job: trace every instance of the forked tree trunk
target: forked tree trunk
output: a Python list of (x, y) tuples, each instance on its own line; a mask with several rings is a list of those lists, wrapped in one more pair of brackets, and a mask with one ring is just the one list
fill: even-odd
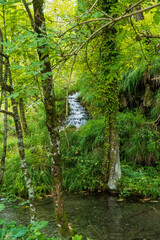
[[(34, 30), (38, 35), (39, 40), (43, 38), (44, 44), (37, 45), (37, 50), (40, 61), (43, 61), (43, 70), (41, 70), (42, 78), (42, 84), (44, 100), (46, 116), (46, 123), (49, 133), (50, 138), (51, 156), (51, 168), (53, 188), (53, 195), (57, 225), (61, 236), (66, 237), (71, 234), (64, 211), (63, 198), (62, 178), (61, 157), (60, 142), (59, 135), (58, 120), (55, 103), (55, 97), (53, 81), (51, 73), (52, 71), (49, 56), (46, 48), (46, 54), (44, 54), (46, 46), (44, 39), (48, 37), (47, 36), (45, 24), (45, 20), (43, 10), (43, 0), (33, 0), (34, 20), (33, 19), (31, 13), (25, 0), (23, 0), (24, 5), (27, 11), (31, 21), (32, 27), (33, 25)], [(47, 77), (47, 73), (49, 73), (48, 75)]]
[(22, 126), (23, 131), (26, 136), (28, 132), (28, 131), (26, 118), (25, 113), (24, 103), (23, 98), (20, 98), (19, 101), (19, 105), (20, 115)]

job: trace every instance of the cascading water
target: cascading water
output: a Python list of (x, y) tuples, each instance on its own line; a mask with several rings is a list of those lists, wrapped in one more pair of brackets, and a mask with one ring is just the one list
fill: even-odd
[(82, 106), (78, 100), (79, 93), (77, 92), (71, 95), (69, 95), (68, 100), (69, 105), (70, 107), (70, 111), (68, 119), (66, 121), (66, 125), (67, 127), (71, 125), (73, 125), (77, 128), (78, 128), (86, 123), (87, 119), (88, 119), (88, 115), (85, 108)]

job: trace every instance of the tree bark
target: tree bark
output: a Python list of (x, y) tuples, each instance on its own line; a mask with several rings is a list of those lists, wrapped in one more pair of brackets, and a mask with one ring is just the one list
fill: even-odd
[[(5, 112), (4, 117), (4, 126), (3, 137), (4, 135), (3, 144), (3, 149), (1, 161), (0, 172), (0, 186), (2, 183), (4, 174), (5, 166), (6, 153), (7, 147), (7, 130), (8, 132), (7, 123), (7, 115)], [(2, 82), (4, 82), (6, 85), (7, 81), (7, 72), (5, 72), (4, 76), (4, 80), (3, 77), (3, 56), (0, 56), (0, 87)], [(2, 90), (1, 98), (1, 102), (4, 95), (5, 101), (5, 111), (8, 111), (8, 101), (6, 97), (7, 96), (6, 94), (6, 90)], [(0, 30), (0, 42), (3, 42), (3, 35), (1, 29)], [(2, 53), (3, 51), (3, 46), (2, 43), (0, 49)], [(1, 105), (0, 103), (0, 107), (1, 109)]]
[[(13, 110), (13, 114), (16, 131), (18, 142), (18, 148), (21, 161), (21, 168), (23, 172), (25, 180), (28, 193), (29, 200), (30, 212), (31, 222), (37, 221), (36, 220), (36, 215), (35, 200), (34, 191), (30, 176), (28, 168), (26, 161), (24, 146), (22, 129), (19, 115), (17, 105), (14, 98), (12, 96), (11, 98), (11, 102)], [(8, 73), (9, 77), (9, 81), (11, 88), (12, 86), (12, 80), (11, 71), (9, 68), (10, 64), (9, 63), (9, 59), (7, 59), (5, 64), (6, 72)], [(13, 92), (10, 92), (10, 94), (13, 94)]]
[[(50, 138), (51, 154), (51, 168), (53, 187), (53, 195), (55, 210), (56, 217), (58, 229), (62, 237), (66, 237), (71, 234), (67, 221), (64, 210), (63, 199), (62, 176), (61, 162), (61, 158), (60, 141), (59, 136), (58, 119), (56, 109), (54, 88), (52, 75), (47, 73), (52, 73), (51, 65), (49, 60), (49, 56), (46, 49), (45, 39), (47, 36), (45, 24), (45, 20), (43, 10), (43, 0), (33, 0), (34, 18), (35, 22), (33, 25), (33, 19), (30, 15), (28, 7), (26, 10), (29, 14), (30, 19), (35, 32), (38, 34), (38, 38), (44, 42), (44, 44), (37, 45), (37, 50), (40, 61), (43, 61), (43, 70), (41, 70), (42, 78), (42, 84), (44, 100), (46, 116), (46, 123), (49, 133)], [(24, 5), (26, 8), (26, 2), (23, 0)], [(43, 52), (46, 51), (46, 54)]]
[(117, 190), (117, 186), (116, 186), (118, 181), (121, 177), (121, 172), (120, 159), (119, 150), (118, 137), (117, 130), (115, 124), (111, 124), (110, 129), (110, 161), (109, 172), (107, 184), (107, 188), (111, 191), (115, 191)]
[(27, 123), (25, 113), (24, 103), (23, 98), (20, 98), (19, 101), (19, 105), (20, 115), (22, 126), (23, 131), (26, 136), (28, 132), (28, 130)]
[(105, 127), (105, 155), (103, 163), (103, 176), (104, 190), (106, 190), (106, 189), (112, 192), (115, 192), (117, 189), (117, 183), (121, 176), (121, 170), (120, 161), (119, 150), (118, 135), (116, 125), (116, 116), (113, 116), (113, 112), (112, 114), (111, 112), (107, 114), (111, 116), (109, 117), (105, 116), (106, 120)]

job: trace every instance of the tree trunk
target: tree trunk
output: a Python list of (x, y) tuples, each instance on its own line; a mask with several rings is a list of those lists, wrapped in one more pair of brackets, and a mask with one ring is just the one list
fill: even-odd
[[(34, 198), (34, 191), (29, 173), (28, 168), (26, 161), (25, 154), (22, 129), (20, 121), (20, 117), (19, 117), (17, 105), (14, 98), (12, 96), (11, 99), (11, 104), (13, 109), (13, 113), (9, 114), (14, 117), (14, 119), (16, 131), (18, 142), (18, 148), (21, 161), (21, 168), (23, 172), (28, 192), (30, 210), (31, 223), (32, 222), (36, 220), (36, 211)], [(11, 73), (9, 60), (9, 56), (4, 54), (3, 53), (3, 46), (1, 46), (0, 53), (1, 58), (0, 61), (0, 86), (2, 87), (2, 91), (8, 91), (11, 96), (13, 94), (12, 79)], [(3, 13), (3, 17), (5, 36), (5, 41), (7, 41), (6, 33), (5, 18), (5, 10)], [(2, 75), (3, 69), (3, 59), (2, 57), (6, 58), (5, 59), (5, 73), (4, 82), (3, 79)], [(1, 41), (3, 41), (3, 35), (1, 29), (0, 30)], [(9, 77), (9, 84), (11, 85), (7, 85), (7, 80)], [(5, 108), (7, 108), (7, 102), (5, 102)], [(6, 152), (6, 142), (4, 146)], [(3, 11), (4, 9), (4, 4), (3, 6)], [(6, 125), (6, 121), (5, 119), (5, 123)]]
[[(7, 143), (7, 114), (4, 114), (4, 129), (3, 133), (4, 131), (3, 137), (4, 135), (3, 144), (3, 149), (1, 162), (0, 171), (0, 185), (2, 184), (4, 172), (5, 164), (6, 155)], [(3, 80), (3, 58), (4, 57), (0, 56), (0, 87)], [(9, 110), (8, 109), (8, 100), (6, 98), (7, 94), (6, 96), (6, 90), (2, 90), (1, 100), (1, 102), (4, 95), (5, 101), (5, 111)], [(0, 30), (0, 42), (3, 42), (3, 35), (1, 29)], [(4, 82), (6, 85), (7, 81), (7, 72), (5, 72), (4, 77)], [(1, 43), (0, 51), (3, 52), (3, 46)], [(0, 107), (1, 109), (1, 105)]]
[(115, 126), (115, 124), (111, 124), (110, 129), (110, 153), (109, 151), (110, 158), (109, 175), (108, 174), (107, 188), (111, 191), (116, 191), (117, 187), (116, 185), (118, 181), (121, 177), (121, 172), (120, 161), (119, 150), (118, 137), (117, 130)]
[[(18, 148), (21, 161), (21, 168), (23, 172), (28, 192), (29, 201), (30, 211), (31, 222), (37, 221), (36, 220), (36, 215), (35, 200), (34, 191), (30, 176), (28, 168), (26, 161), (24, 146), (22, 129), (19, 115), (17, 105), (14, 98), (12, 96), (11, 98), (11, 102), (13, 110), (13, 113), (15, 125), (18, 142)], [(10, 85), (12, 88), (12, 79), (11, 72), (9, 68), (9, 59), (7, 59), (7, 63), (5, 67), (7, 68), (9, 75), (9, 79)], [(9, 92), (12, 94), (13, 94), (13, 92)]]
[(26, 136), (28, 132), (26, 117), (25, 114), (24, 103), (23, 98), (20, 98), (19, 101), (19, 105), (20, 115), (22, 126), (23, 131)]
[(67, 85), (66, 92), (66, 119), (68, 117), (69, 111), (68, 97), (68, 87)]
[[(108, 189), (110, 191), (114, 191), (118, 190), (116, 185), (121, 176), (120, 158), (119, 153), (118, 135), (116, 125), (117, 125), (118, 107), (119, 102), (118, 99), (118, 80), (113, 78), (112, 82), (107, 78), (107, 74), (112, 74), (110, 69), (106, 68), (106, 63), (106, 62), (110, 63), (110, 60), (113, 61), (113, 59), (117, 54), (115, 51), (115, 44), (113, 41), (113, 35), (116, 35), (116, 31), (113, 27), (111, 30), (112, 35), (110, 36), (109, 31), (105, 30), (107, 41), (105, 44), (105, 48), (104, 49), (108, 48), (109, 46), (111, 49), (109, 56), (107, 52), (105, 55), (105, 50), (102, 54), (103, 58), (102, 61), (105, 62), (105, 66), (104, 67), (102, 62), (102, 70), (104, 70), (104, 73), (103, 73), (106, 77), (105, 83), (107, 87), (106, 88), (106, 93), (102, 93), (104, 97), (105, 100), (106, 98), (106, 104), (102, 107), (105, 109), (103, 109), (105, 117), (105, 155), (103, 163), (103, 177), (104, 189)], [(102, 10), (104, 10), (108, 13), (109, 13), (112, 6), (117, 3), (117, 0), (110, 1), (108, 0), (106, 1), (102, 0), (102, 3), (104, 3), (104, 8), (102, 4)], [(109, 42), (108, 39), (111, 39)]]
[[(59, 231), (62, 237), (66, 237), (71, 234), (67, 221), (64, 210), (63, 200), (62, 177), (61, 160), (60, 141), (59, 137), (58, 120), (55, 103), (55, 97), (53, 81), (52, 76), (46, 73), (52, 73), (51, 65), (49, 60), (49, 56), (46, 49), (46, 54), (43, 53), (46, 47), (45, 40), (43, 45), (41, 44), (37, 46), (37, 50), (40, 61), (43, 61), (43, 70), (41, 70), (42, 78), (42, 84), (44, 100), (46, 116), (46, 123), (49, 133), (50, 138), (51, 154), (51, 167), (53, 187), (53, 197), (54, 201), (57, 224)], [(40, 0), (33, 0), (33, 4), (34, 14), (35, 23), (33, 23), (33, 19), (27, 5), (25, 0), (23, 0), (24, 5), (27, 11), (31, 21), (32, 27), (33, 25), (34, 30), (38, 35), (38, 39), (44, 39), (47, 37), (45, 24), (45, 20), (43, 10), (43, 0), (39, 1)]]
[(120, 162), (119, 151), (118, 136), (116, 126), (116, 120), (112, 113), (109, 113), (110, 117), (107, 117), (106, 115), (105, 132), (105, 155), (103, 163), (103, 176), (104, 190), (107, 189), (110, 191), (116, 191), (117, 189), (116, 185), (121, 176), (121, 171)]

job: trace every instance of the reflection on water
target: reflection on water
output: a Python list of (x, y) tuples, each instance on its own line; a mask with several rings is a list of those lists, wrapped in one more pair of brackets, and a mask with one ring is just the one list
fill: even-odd
[[(88, 196), (76, 195), (71, 194), (65, 196), (65, 207), (67, 215), (69, 222), (71, 222), (77, 227), (78, 233), (83, 235), (85, 240), (85, 236), (97, 240), (156, 240), (160, 239), (160, 208), (159, 203), (146, 203), (130, 201), (117, 202), (117, 198), (113, 196), (101, 195)], [(55, 220), (53, 215), (54, 211), (52, 201), (49, 197), (48, 199), (37, 202), (38, 218), (42, 220), (48, 220), (49, 224), (45, 230), (48, 235), (57, 235)], [(21, 224), (27, 225), (29, 222), (29, 212), (27, 208), (14, 209), (8, 204), (6, 209), (2, 213), (0, 218), (6, 219), (7, 221), (14, 220)]]

